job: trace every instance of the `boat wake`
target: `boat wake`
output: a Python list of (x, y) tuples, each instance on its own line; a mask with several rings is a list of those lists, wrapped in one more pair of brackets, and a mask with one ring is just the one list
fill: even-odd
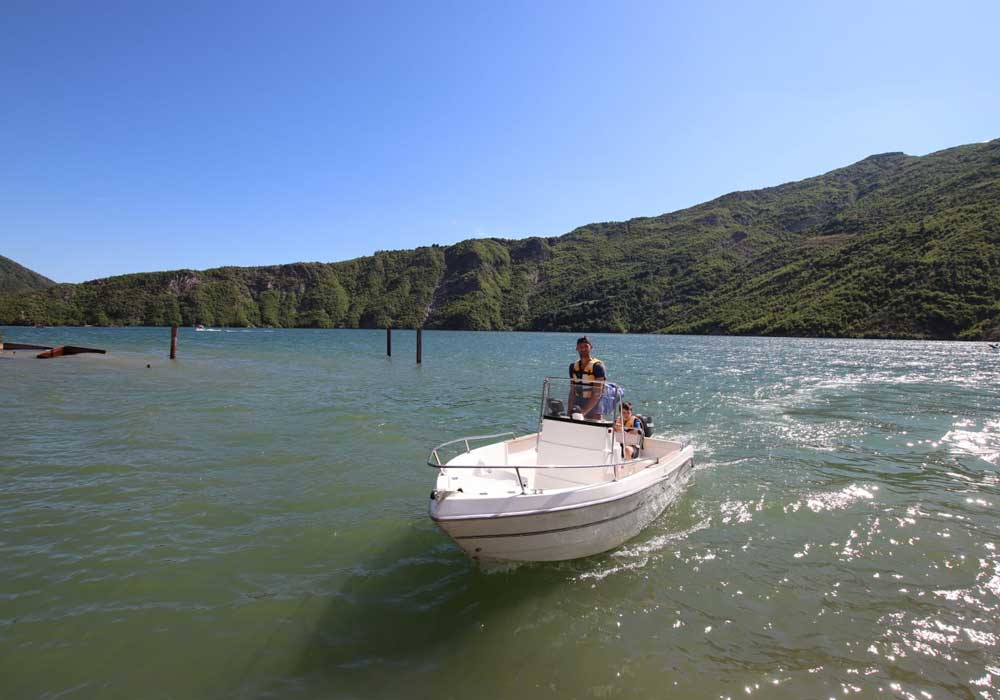
[(578, 581), (599, 581), (616, 574), (642, 570), (653, 560), (657, 558), (668, 548), (678, 543), (682, 542), (695, 533), (708, 528), (712, 519), (707, 517), (690, 527), (680, 531), (658, 534), (644, 541), (624, 546), (609, 555), (614, 561), (597, 569), (580, 573), (573, 578)]
[(524, 562), (491, 560), (479, 560), (478, 564), (480, 572), (487, 575), (502, 574), (510, 574), (525, 566), (540, 566), (544, 564)]

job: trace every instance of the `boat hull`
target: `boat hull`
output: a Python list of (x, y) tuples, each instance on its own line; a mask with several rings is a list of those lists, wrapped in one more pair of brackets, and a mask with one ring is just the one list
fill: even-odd
[[(432, 500), (430, 514), (439, 527), (474, 559), (504, 561), (557, 561), (586, 557), (616, 548), (631, 539), (660, 515), (676, 494), (678, 483), (693, 467), (693, 450), (687, 448), (664, 464), (656, 464), (631, 477), (588, 490), (586, 499), (579, 498), (579, 494), (554, 493), (547, 498), (529, 495), (510, 497), (492, 505), (493, 513), (485, 509), (477, 514), (464, 512), (460, 515), (449, 515), (446, 501)], [(518, 506), (520, 501), (531, 508), (522, 511)]]

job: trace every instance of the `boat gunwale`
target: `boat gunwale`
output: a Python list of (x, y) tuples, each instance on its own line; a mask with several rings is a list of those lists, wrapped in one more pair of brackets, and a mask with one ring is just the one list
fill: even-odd
[[(475, 514), (466, 515), (436, 516), (432, 511), (428, 516), (435, 522), (484, 521), (518, 517), (528, 517), (541, 514), (572, 511), (609, 503), (630, 497), (652, 487), (669, 478), (678, 470), (689, 464), (693, 466), (693, 451), (676, 465), (670, 464), (674, 461), (678, 461), (676, 457), (663, 464), (659, 458), (651, 461), (647, 467), (620, 480), (600, 482), (576, 489), (561, 489), (557, 492), (573, 491), (579, 493), (589, 489), (604, 488), (611, 484), (622, 484), (635, 477), (643, 475), (646, 470), (656, 465), (662, 464), (665, 472), (653, 481), (643, 486), (604, 498), (566, 505), (519, 511), (504, 511), (487, 515)], [(556, 495), (556, 489), (549, 493), (537, 494), (530, 493), (509, 495), (499, 498), (495, 496), (482, 496), (462, 494), (462, 500), (468, 502), (494, 500), (509, 501), (516, 498)], [(678, 453), (677, 457), (683, 457), (686, 447)], [(435, 500), (436, 491), (432, 493), (431, 499)]]
[[(534, 437), (539, 433), (530, 433), (520, 436), (510, 432), (496, 434), (458, 438), (442, 443), (431, 450), (426, 461), (426, 465), (438, 470), (451, 469), (591, 469), (613, 467), (631, 466), (646, 461), (657, 463), (663, 458), (657, 457), (654, 461), (644, 457), (638, 457), (620, 462), (582, 465), (550, 464), (533, 465), (515, 464), (496, 465), (484, 464), (451, 464), (458, 458), (470, 454), (476, 450), (499, 444), (511, 444), (526, 438)], [(454, 457), (446, 463), (441, 463), (437, 452), (444, 447), (464, 442), (501, 437), (507, 435), (513, 435), (510, 439), (497, 443), (492, 443), (466, 451)], [(680, 453), (690, 445), (690, 440), (668, 440), (663, 438), (649, 437), (645, 440), (655, 440), (659, 442), (676, 444), (680, 447), (675, 451)]]

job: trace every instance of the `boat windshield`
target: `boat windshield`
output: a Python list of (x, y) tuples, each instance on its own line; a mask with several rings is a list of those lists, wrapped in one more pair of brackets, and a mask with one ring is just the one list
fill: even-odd
[(620, 385), (606, 381), (591, 382), (573, 379), (548, 377), (544, 380), (541, 405), (541, 418), (550, 418), (602, 423), (613, 423), (620, 415), (621, 405), (624, 389)]

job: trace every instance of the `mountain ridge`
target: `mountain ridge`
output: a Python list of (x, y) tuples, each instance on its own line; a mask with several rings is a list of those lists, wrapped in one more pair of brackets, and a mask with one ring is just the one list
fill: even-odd
[(1000, 140), (945, 149), (922, 157), (886, 152), (816, 176), (761, 189), (732, 192), (687, 208), (650, 217), (586, 224), (560, 236), (468, 239), (452, 245), (388, 251), (340, 262), (136, 273), (0, 297), (0, 323), (184, 324), (331, 327), (424, 326), (428, 328), (692, 333), (921, 338), (1000, 338)]
[(44, 289), (56, 284), (55, 282), (5, 256), (0, 255), (0, 294), (7, 294)]

